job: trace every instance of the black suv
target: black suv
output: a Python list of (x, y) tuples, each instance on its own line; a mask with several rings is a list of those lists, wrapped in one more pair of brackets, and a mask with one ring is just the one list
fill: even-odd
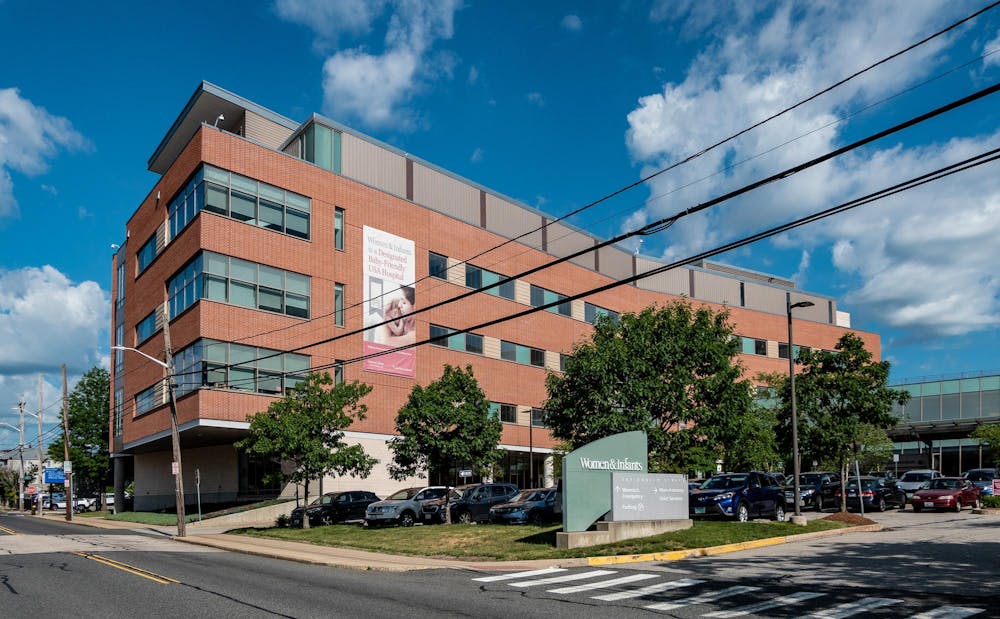
[[(489, 520), (490, 508), (495, 505), (508, 502), (519, 490), (515, 485), (507, 483), (484, 483), (459, 486), (452, 490), (449, 498), (452, 521), (467, 524), (478, 522), (485, 522)], [(422, 508), (422, 516), (424, 521), (428, 523), (445, 523), (445, 498), (426, 502)]]
[(308, 513), (310, 525), (326, 525), (351, 520), (364, 520), (367, 506), (380, 500), (374, 493), (367, 491), (345, 491), (324, 494), (314, 500), (307, 506), (294, 509), (291, 514), (291, 527), (302, 527), (303, 512)]
[[(803, 508), (811, 507), (817, 511), (822, 511), (829, 504), (836, 504), (835, 494), (840, 488), (840, 474), (833, 472), (806, 472), (799, 475), (800, 497), (800, 503)], [(786, 503), (794, 512), (794, 476), (785, 481), (785, 497)]]

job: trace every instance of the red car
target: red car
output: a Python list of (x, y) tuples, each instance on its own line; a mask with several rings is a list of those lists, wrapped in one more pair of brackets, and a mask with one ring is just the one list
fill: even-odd
[(979, 509), (981, 490), (970, 481), (966, 479), (957, 477), (940, 477), (926, 482), (922, 488), (915, 493), (911, 500), (912, 507), (916, 513), (924, 509), (934, 509), (941, 510), (948, 509), (960, 512), (963, 506), (970, 506), (975, 509)]

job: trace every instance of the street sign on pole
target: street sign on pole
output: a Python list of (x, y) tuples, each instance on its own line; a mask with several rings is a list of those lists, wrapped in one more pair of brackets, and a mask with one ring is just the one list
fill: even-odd
[(47, 467), (44, 471), (44, 483), (49, 484), (64, 484), (66, 480), (66, 477), (64, 469), (52, 467), (51, 468)]

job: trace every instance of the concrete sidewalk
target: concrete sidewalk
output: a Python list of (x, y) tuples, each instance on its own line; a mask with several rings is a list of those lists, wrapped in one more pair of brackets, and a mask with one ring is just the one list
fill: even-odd
[[(634, 563), (653, 561), (674, 561), (696, 556), (705, 556), (729, 553), (756, 547), (789, 543), (802, 540), (841, 535), (847, 533), (872, 532), (881, 530), (882, 525), (878, 524), (808, 534), (785, 536), (710, 548), (643, 555), (632, 555), (516, 561), (474, 561), (387, 554), (354, 549), (318, 545), (301, 542), (228, 534), (225, 527), (213, 526), (209, 522), (187, 524), (187, 537), (176, 537), (176, 526), (156, 526), (130, 522), (74, 517), (73, 523), (103, 529), (129, 529), (173, 537), (174, 541), (242, 553), (304, 563), (354, 569), (389, 571), (402, 571), (445, 568), (484, 571), (520, 571), (553, 567), (564, 567)], [(62, 513), (42, 516), (47, 519), (66, 521)]]

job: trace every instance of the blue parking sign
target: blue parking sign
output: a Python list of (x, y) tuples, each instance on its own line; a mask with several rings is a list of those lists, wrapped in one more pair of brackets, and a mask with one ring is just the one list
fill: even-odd
[(61, 468), (50, 468), (46, 467), (44, 473), (44, 483), (49, 484), (65, 484), (65, 471)]

